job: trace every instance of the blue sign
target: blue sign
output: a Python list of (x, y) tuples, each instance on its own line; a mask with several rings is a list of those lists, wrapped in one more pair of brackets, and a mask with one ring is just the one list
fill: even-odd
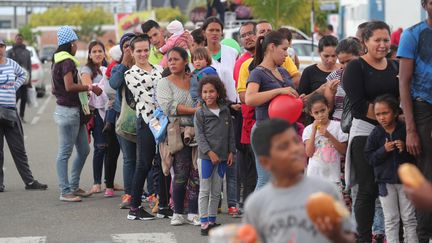
[(385, 0), (369, 0), (369, 19), (372, 20), (378, 20), (385, 21)]

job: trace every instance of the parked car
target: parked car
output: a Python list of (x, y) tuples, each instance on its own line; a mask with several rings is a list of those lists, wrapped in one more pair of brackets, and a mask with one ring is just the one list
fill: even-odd
[(57, 46), (55, 45), (46, 45), (42, 47), (39, 53), (39, 56), (42, 63), (44, 63), (48, 61), (51, 62), (52, 60), (53, 55), (57, 48)]
[(293, 39), (292, 42), (292, 47), (295, 51), (298, 57), (300, 62), (300, 66), (299, 70), (302, 72), (307, 66), (317, 63), (321, 63), (321, 60), (318, 53), (318, 47), (317, 43), (313, 43), (313, 49), (311, 40), (301, 40)]
[[(39, 58), (35, 48), (31, 46), (26, 46), (27, 50), (29, 50), (31, 54), (32, 80), (31, 79), (32, 85), (36, 87), (35, 88), (37, 93), (37, 97), (42, 97), (45, 95), (46, 91), (45, 83), (44, 78), (44, 72), (41, 60)], [(13, 46), (7, 46), (6, 51), (10, 50)]]
[(281, 27), (287, 28), (291, 31), (293, 38), (293, 40), (310, 40), (311, 38), (306, 34), (300, 30), (292, 26), (283, 26)]

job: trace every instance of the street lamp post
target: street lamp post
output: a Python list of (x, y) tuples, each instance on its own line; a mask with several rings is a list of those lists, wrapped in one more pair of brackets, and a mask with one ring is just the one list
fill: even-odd
[(315, 26), (315, 0), (312, 0), (311, 13), (311, 20), (310, 18), (311, 24), (311, 51), (312, 59), (314, 56), (314, 42)]

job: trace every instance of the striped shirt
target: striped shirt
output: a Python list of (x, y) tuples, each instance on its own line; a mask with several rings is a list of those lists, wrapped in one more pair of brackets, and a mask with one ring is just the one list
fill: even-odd
[(0, 64), (0, 106), (6, 107), (10, 107), (15, 108), (16, 106), (16, 92), (21, 85), (25, 82), (26, 78), (26, 73), (23, 68), (14, 61), (12, 59), (6, 58), (6, 62), (4, 64)]
[[(342, 86), (342, 82), (341, 82), (337, 85), (337, 90), (335, 96), (334, 105), (333, 120), (340, 121), (342, 116), (343, 110), (343, 102), (345, 98), (346, 94)], [(343, 69), (339, 69), (332, 72), (328, 75), (326, 79), (327, 81), (328, 82), (332, 80), (339, 80), (341, 81), (343, 72)]]

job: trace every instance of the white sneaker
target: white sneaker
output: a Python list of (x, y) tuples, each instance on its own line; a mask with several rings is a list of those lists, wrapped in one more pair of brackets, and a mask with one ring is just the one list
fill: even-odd
[(174, 213), (170, 224), (174, 226), (182, 225), (186, 223), (186, 221), (183, 216), (184, 215)]
[(198, 214), (188, 214), (187, 218), (187, 222), (192, 225), (196, 226), (200, 226), (201, 224), (200, 219)]

